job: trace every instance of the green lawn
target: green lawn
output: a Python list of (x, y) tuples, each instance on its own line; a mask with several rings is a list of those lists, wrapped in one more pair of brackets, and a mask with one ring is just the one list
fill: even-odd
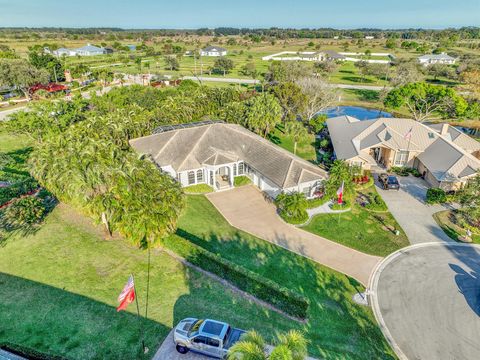
[[(466, 230), (459, 225), (457, 221), (455, 213), (450, 210), (444, 210), (446, 211), (441, 211), (434, 214), (433, 216), (435, 220), (445, 233), (451, 238), (456, 241), (459, 241), (459, 237), (466, 235)], [(480, 233), (473, 233), (471, 238), (473, 243), (480, 244)]]
[[(409, 245), (408, 239), (400, 226), (389, 212), (377, 212), (369, 211), (354, 203), (351, 211), (339, 214), (322, 214), (314, 216), (309, 224), (302, 228), (306, 230), (347, 246), (372, 255), (385, 256), (401, 248)], [(399, 229), (400, 235), (395, 235), (393, 229)]]
[[(350, 300), (356, 289), (363, 290), (363, 287), (354, 280), (344, 275), (272, 244), (231, 227), (208, 200), (203, 196), (187, 196), (187, 209), (179, 221), (180, 233), (189, 238), (192, 242), (283, 285), (308, 297), (311, 302), (306, 325), (290, 322), (290, 327), (304, 330), (310, 343), (309, 349), (312, 355), (328, 359), (377, 359), (394, 357), (377, 326), (370, 308), (356, 305)], [(269, 326), (280, 329), (279, 325), (272, 322)]]
[[(308, 137), (298, 142), (296, 155), (308, 161), (313, 162), (317, 162), (317, 156), (315, 148), (315, 136), (312, 134), (308, 134)], [(294, 149), (294, 142), (292, 137), (287, 135), (283, 131), (283, 126), (280, 124), (270, 136), (270, 140), (277, 145), (293, 153)]]

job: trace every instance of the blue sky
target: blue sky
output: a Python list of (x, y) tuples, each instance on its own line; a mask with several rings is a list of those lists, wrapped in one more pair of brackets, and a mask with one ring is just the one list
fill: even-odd
[(189, 28), (226, 26), (237, 27), (312, 27), (332, 27), (345, 29), (361, 27), (400, 28), (408, 27), (437, 28), (467, 26), (480, 26), (480, 0), (343, 0), (178, 0), (6, 0), (0, 0), (0, 27), (16, 26), (95, 27), (152, 28)]

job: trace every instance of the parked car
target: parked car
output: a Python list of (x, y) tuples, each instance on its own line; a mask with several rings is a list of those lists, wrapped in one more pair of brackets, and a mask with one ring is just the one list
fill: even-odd
[(379, 180), (385, 190), (388, 190), (393, 189), (398, 191), (400, 189), (400, 185), (398, 180), (396, 176), (387, 174), (382, 174), (379, 176)]
[(211, 319), (204, 319), (188, 318), (179, 322), (174, 331), (174, 341), (176, 345), (176, 349), (180, 354), (185, 354), (189, 351), (200, 353), (212, 357), (222, 359), (226, 358), (229, 350), (240, 338), (245, 331), (231, 327), (229, 324)]

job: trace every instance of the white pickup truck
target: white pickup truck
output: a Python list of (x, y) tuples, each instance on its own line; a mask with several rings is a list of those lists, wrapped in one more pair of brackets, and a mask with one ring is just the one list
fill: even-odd
[(174, 331), (174, 341), (176, 345), (176, 349), (179, 353), (184, 354), (190, 351), (221, 359), (226, 358), (229, 350), (233, 344), (237, 342), (245, 331), (239, 329), (233, 328), (227, 323), (209, 319), (204, 319), (188, 318), (179, 322)]

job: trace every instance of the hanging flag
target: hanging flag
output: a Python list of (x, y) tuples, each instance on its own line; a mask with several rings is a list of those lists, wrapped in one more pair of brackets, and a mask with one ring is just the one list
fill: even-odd
[(342, 183), (338, 190), (337, 189), (338, 204), (342, 204), (343, 200), (344, 185), (344, 181), (342, 181)]
[(134, 280), (132, 275), (130, 275), (130, 276), (127, 283), (118, 297), (119, 306), (117, 308), (117, 312), (122, 311), (120, 310), (125, 310), (127, 306), (135, 300), (135, 295), (136, 297), (135, 291)]
[(408, 132), (404, 135), (404, 139), (409, 140), (411, 139), (413, 127), (411, 127)]

